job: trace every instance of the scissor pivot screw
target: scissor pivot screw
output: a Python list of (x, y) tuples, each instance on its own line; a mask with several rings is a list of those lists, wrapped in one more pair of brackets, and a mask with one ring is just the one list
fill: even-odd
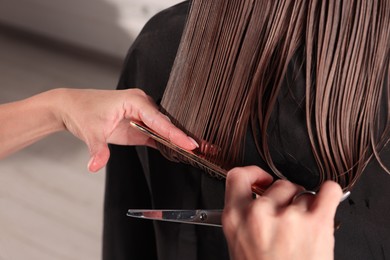
[(207, 214), (205, 213), (201, 213), (200, 216), (200, 220), (202, 221), (206, 221), (207, 219)]

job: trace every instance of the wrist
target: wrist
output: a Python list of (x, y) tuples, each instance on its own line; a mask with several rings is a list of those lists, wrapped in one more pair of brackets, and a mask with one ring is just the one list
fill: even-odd
[(64, 108), (66, 103), (66, 99), (69, 94), (66, 88), (58, 88), (54, 89), (41, 93), (42, 102), (43, 106), (47, 106), (44, 109), (48, 111), (47, 116), (51, 123), (51, 132), (55, 132), (65, 130), (66, 126), (64, 122), (65, 112)]

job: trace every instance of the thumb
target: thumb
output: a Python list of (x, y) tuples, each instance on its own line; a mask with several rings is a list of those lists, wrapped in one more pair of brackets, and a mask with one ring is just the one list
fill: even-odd
[(105, 143), (95, 142), (91, 145), (90, 150), (91, 157), (90, 159), (87, 167), (90, 172), (96, 172), (103, 168), (107, 163), (110, 156), (110, 152), (107, 144)]

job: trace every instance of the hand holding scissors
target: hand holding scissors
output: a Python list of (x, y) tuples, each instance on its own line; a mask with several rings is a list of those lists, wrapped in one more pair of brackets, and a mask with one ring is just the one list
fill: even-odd
[(232, 259), (292, 259), (320, 259), (324, 260), (333, 259), (334, 241), (334, 218), (338, 204), (349, 195), (349, 193), (342, 195), (342, 191), (339, 185), (334, 182), (325, 182), (317, 194), (306, 191), (301, 187), (284, 180), (274, 182), (263, 194), (256, 199), (252, 199), (251, 186), (259, 181), (269, 178), (267, 173), (256, 167), (247, 167), (243, 168), (236, 168), (229, 172), (227, 179), (225, 202), (225, 207), (222, 219), (223, 227), (228, 243)]

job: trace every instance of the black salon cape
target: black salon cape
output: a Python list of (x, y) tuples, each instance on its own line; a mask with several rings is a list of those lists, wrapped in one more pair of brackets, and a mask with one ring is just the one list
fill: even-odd
[[(168, 161), (158, 151), (143, 147), (125, 147), (112, 145), (111, 156), (107, 169), (104, 215), (103, 260), (155, 259), (166, 260), (184, 260), (228, 259), (228, 252), (222, 229), (218, 228), (172, 223), (159, 223), (146, 220), (133, 219), (126, 216), (127, 209), (222, 209), (224, 205), (224, 182), (213, 178), (193, 167)], [(375, 161), (368, 166), (363, 176), (355, 187), (349, 199), (340, 205), (336, 219), (342, 222), (341, 228), (336, 231), (335, 259), (390, 259), (390, 176), (381, 169)], [(149, 21), (130, 49), (121, 76), (118, 89), (123, 89), (135, 87), (141, 88), (158, 103), (162, 97), (178, 47), (189, 6), (188, 1), (159, 13)], [(271, 152), (279, 168), (293, 180), (310, 188), (316, 176), (316, 171), (305, 129), (303, 111), (297, 107), (297, 103), (282, 92), (277, 108), (272, 120), (274, 133), (270, 136)], [(267, 168), (259, 157), (249, 135), (246, 148), (246, 165), (255, 164)], [(382, 153), (385, 164), (390, 165), (389, 150)], [(304, 95), (298, 91), (295, 95)]]

